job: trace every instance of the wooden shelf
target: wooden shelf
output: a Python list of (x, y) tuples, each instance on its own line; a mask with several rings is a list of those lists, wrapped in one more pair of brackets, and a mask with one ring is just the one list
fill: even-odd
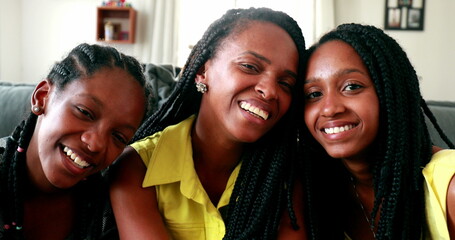
[[(134, 9), (130, 7), (115, 7), (97, 7), (97, 19), (96, 36), (96, 40), (100, 42), (117, 43), (124, 43), (131, 44), (135, 42), (136, 13)], [(114, 25), (114, 40), (105, 40), (105, 31), (104, 24), (109, 21)]]

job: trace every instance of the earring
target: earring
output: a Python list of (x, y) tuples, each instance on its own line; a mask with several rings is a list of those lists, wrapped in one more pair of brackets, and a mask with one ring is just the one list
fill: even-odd
[(35, 114), (39, 114), (41, 112), (41, 108), (38, 106), (34, 106), (33, 105), (32, 110)]
[(197, 82), (196, 85), (197, 91), (202, 93), (202, 94), (208, 91), (207, 86), (207, 85), (201, 82)]

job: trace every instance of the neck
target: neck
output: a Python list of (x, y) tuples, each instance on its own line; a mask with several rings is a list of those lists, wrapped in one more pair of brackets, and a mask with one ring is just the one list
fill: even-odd
[(366, 160), (355, 160), (357, 161), (343, 159), (342, 161), (344, 165), (350, 174), (353, 178), (354, 182), (358, 185), (360, 185), (373, 188), (373, 175), (370, 168), (371, 168), (370, 163)]
[(193, 158), (195, 161), (195, 166), (202, 165), (206, 168), (210, 168), (217, 171), (232, 171), (238, 163), (244, 148), (244, 143), (235, 142), (227, 140), (226, 139), (216, 135), (215, 131), (209, 131), (199, 126), (196, 121), (191, 133), (193, 153)]
[(217, 206), (222, 195), (225, 189), (230, 176), (239, 162), (243, 148), (243, 144), (235, 143), (227, 141), (221, 141), (220, 139), (209, 132), (202, 130), (198, 131), (198, 127), (194, 127), (192, 131), (192, 143), (194, 167), (200, 181), (204, 189), (214, 206)]
[(350, 175), (350, 188), (352, 192), (351, 197), (354, 202), (353, 206), (356, 206), (353, 211), (356, 212), (357, 223), (355, 231), (362, 232), (362, 239), (376, 239), (377, 224), (379, 220), (379, 214), (376, 215), (374, 222), (374, 228), (370, 229), (373, 222), (371, 220), (371, 214), (373, 210), (375, 198), (373, 179), (373, 175), (371, 172), (371, 167), (367, 159), (357, 160), (345, 160), (344, 158), (343, 163)]

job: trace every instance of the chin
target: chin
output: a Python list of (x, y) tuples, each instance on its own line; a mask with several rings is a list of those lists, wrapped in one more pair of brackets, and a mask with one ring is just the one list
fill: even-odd
[(327, 153), (330, 157), (338, 159), (343, 159), (348, 158), (352, 156), (353, 155), (345, 151), (335, 150), (331, 150), (329, 149), (325, 151), (327, 152)]
[(75, 186), (79, 181), (73, 180), (62, 181), (62, 179), (57, 180), (59, 181), (50, 181), (50, 182), (52, 186), (55, 190), (62, 190), (71, 188)]
[(237, 136), (238, 141), (244, 143), (253, 143), (259, 140), (262, 136), (252, 135), (239, 135), (241, 136)]

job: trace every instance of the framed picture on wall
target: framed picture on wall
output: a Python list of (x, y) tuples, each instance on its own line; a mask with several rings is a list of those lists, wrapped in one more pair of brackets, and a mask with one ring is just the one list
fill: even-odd
[(417, 30), (422, 31), (424, 28), (424, 18), (425, 0), (386, 0), (385, 17), (385, 30)]

